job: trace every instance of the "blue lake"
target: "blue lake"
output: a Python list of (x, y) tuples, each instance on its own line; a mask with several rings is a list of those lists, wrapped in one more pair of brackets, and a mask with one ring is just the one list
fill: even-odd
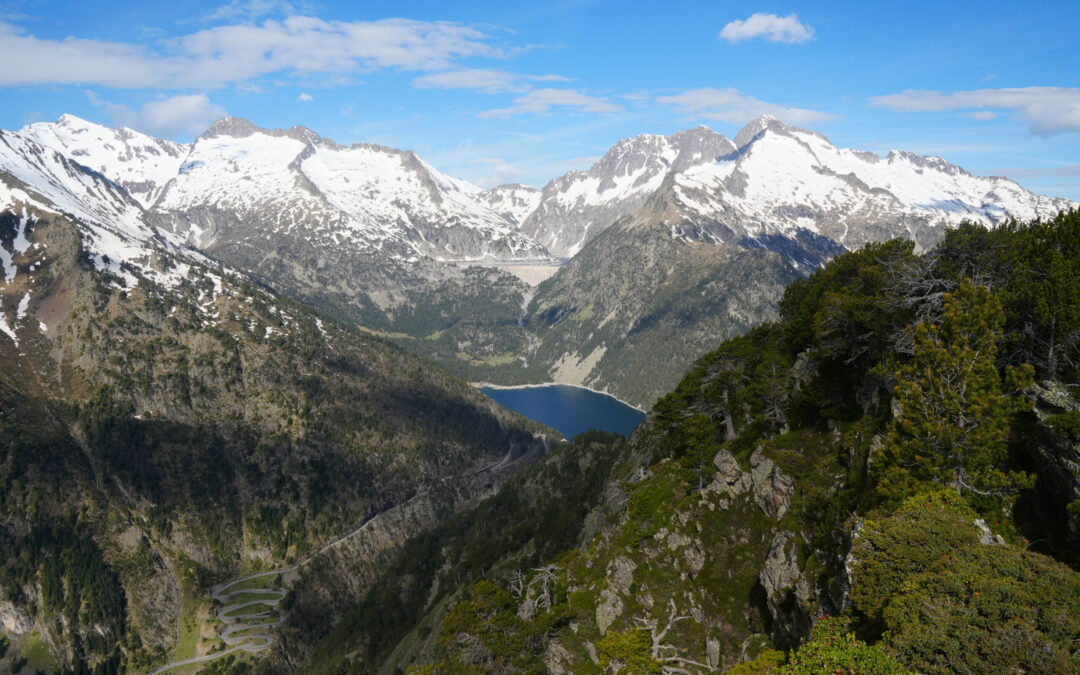
[(482, 392), (503, 406), (531, 419), (557, 429), (568, 439), (591, 428), (618, 433), (627, 436), (644, 418), (644, 413), (608, 395), (573, 386), (553, 384), (525, 388), (509, 389), (486, 387), (481, 388)]

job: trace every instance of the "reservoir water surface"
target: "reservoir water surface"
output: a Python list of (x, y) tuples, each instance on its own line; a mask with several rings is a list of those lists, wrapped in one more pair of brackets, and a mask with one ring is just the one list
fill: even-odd
[(627, 436), (644, 418), (644, 413), (609, 395), (569, 385), (550, 384), (518, 388), (481, 387), (481, 391), (500, 404), (524, 416), (559, 430), (567, 439), (591, 428), (618, 433)]

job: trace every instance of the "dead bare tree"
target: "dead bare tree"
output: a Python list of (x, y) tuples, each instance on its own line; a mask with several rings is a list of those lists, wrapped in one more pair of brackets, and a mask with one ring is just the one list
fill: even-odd
[(540, 612), (549, 612), (554, 602), (554, 587), (558, 570), (557, 565), (548, 565), (532, 570), (534, 574), (523, 587), (522, 594), (523, 598), (518, 610), (518, 616), (524, 620), (530, 620)]
[(526, 578), (524, 574), (521, 570), (516, 569), (508, 575), (508, 580), (512, 596), (516, 599), (521, 599), (526, 583)]
[(691, 619), (689, 615), (679, 615), (674, 599), (669, 599), (669, 612), (666, 623), (662, 629), (659, 626), (659, 620), (655, 618), (634, 617), (635, 621), (639, 624), (638, 629), (648, 631), (651, 639), (651, 655), (653, 659), (661, 664), (664, 675), (692, 675), (691, 671), (687, 670), (685, 666), (694, 666), (710, 672), (715, 671), (714, 667), (680, 656), (677, 647), (664, 641), (670, 631), (678, 622)]
[(491, 652), (477, 636), (462, 632), (455, 635), (454, 639), (454, 643), (458, 650), (459, 659), (465, 664), (475, 666), (490, 663), (493, 657)]

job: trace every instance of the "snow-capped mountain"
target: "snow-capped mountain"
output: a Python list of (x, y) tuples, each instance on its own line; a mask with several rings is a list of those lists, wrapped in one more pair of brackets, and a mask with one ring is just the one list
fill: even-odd
[(1038, 217), (1049, 217), (1076, 205), (1068, 200), (1036, 195), (1003, 177), (977, 177), (943, 159), (893, 151), (883, 158), (871, 152), (837, 148), (817, 132), (788, 126), (768, 115), (752, 123), (737, 136), (738, 152), (675, 174), (667, 188), (679, 219), (669, 223), (680, 232), (695, 232), (694, 237), (729, 242), (745, 237), (788, 236), (802, 229), (828, 238), (850, 248), (896, 236), (912, 238), (922, 248), (936, 243), (946, 229), (966, 220), (991, 225), (1010, 219), (1029, 220)]
[[(48, 213), (70, 214), (92, 261), (129, 289), (145, 278), (171, 287), (185, 282), (217, 293), (222, 272), (238, 270), (326, 313), (392, 335), (464, 334), (480, 356), (523, 341), (522, 335), (508, 341), (498, 329), (517, 321), (526, 286), (505, 271), (472, 263), (552, 263), (555, 259), (540, 245), (517, 229), (517, 223), (487, 206), (482, 188), (445, 176), (411, 152), (364, 144), (345, 147), (302, 127), (269, 131), (237, 118), (222, 119), (191, 144), (166, 143), (126, 129), (114, 130), (66, 115), (56, 122), (32, 124), (17, 132), (0, 132), (0, 218), (16, 218), (1, 237), (4, 287), (0, 288), (0, 309), (12, 326), (15, 332), (34, 328), (23, 307), (34, 259), (22, 243)], [(463, 349), (455, 347), (448, 358), (452, 369)]]
[[(0, 212), (8, 211), (23, 219), (19, 227), (23, 232), (40, 218), (49, 214), (66, 214), (80, 222), (84, 247), (100, 268), (107, 269), (131, 284), (136, 282), (127, 269), (133, 268), (161, 283), (174, 284), (178, 276), (155, 268), (152, 262), (154, 251), (164, 248), (175, 254), (204, 261), (204, 257), (186, 245), (181, 238), (157, 231), (145, 222), (143, 208), (124, 188), (100, 173), (72, 160), (62, 152), (40, 143), (35, 135), (0, 131)], [(24, 252), (14, 240), (1, 255), (7, 268), (6, 279), (12, 281), (13, 259)]]
[[(225, 275), (234, 273), (211, 261), (176, 235), (157, 230), (146, 223), (144, 207), (122, 186), (98, 172), (70, 159), (63, 153), (40, 143), (35, 135), (0, 131), (0, 334), (0, 344), (9, 340), (19, 349), (23, 339), (52, 333), (70, 308), (66, 291), (58, 294), (57, 266), (69, 265), (75, 260), (88, 260), (112, 284), (127, 291), (146, 281), (171, 291), (183, 285), (198, 296), (203, 312), (209, 317), (213, 300), (222, 292)], [(50, 238), (41, 233), (51, 229), (54, 233)], [(93, 291), (71, 288), (70, 293)]]
[(538, 207), (542, 193), (537, 189), (519, 184), (505, 184), (483, 191), (475, 196), (478, 201), (494, 211), (516, 226), (520, 225)]
[(115, 129), (91, 123), (71, 115), (63, 115), (54, 123), (41, 122), (28, 125), (19, 131), (19, 135), (60, 153), (72, 160), (102, 174), (123, 187), (132, 198), (145, 208), (152, 206), (167, 182), (175, 177), (189, 150), (188, 145), (154, 138), (128, 128)]
[(990, 225), (1012, 218), (1050, 217), (1074, 203), (1033, 194), (1006, 177), (978, 177), (939, 158), (894, 151), (883, 158), (873, 153), (835, 147), (822, 134), (786, 125), (768, 114), (743, 127), (733, 142), (702, 127), (670, 136), (641, 136), (619, 142), (587, 172), (571, 172), (547, 185), (538, 207), (522, 224), (522, 229), (559, 255), (573, 254), (604, 228), (650, 203), (640, 219), (650, 223), (659, 217), (669, 225), (673, 236), (716, 243), (793, 236), (800, 230), (827, 237), (849, 248), (895, 236), (908, 236), (925, 248), (941, 237), (942, 229), (969, 220)]
[(522, 221), (521, 230), (541, 243), (554, 254), (566, 258), (572, 257), (589, 241), (617, 219), (638, 209), (660, 186), (669, 173), (712, 161), (717, 157), (730, 154), (736, 149), (730, 140), (704, 126), (667, 136), (646, 134), (620, 141), (587, 171), (572, 171), (550, 182), (542, 189), (538, 206)]
[[(571, 229), (555, 218), (534, 235), (559, 252), (558, 243), (598, 232), (530, 301), (526, 323), (540, 338), (529, 359), (535, 367), (548, 369), (549, 379), (600, 388), (643, 406), (676, 384), (678, 374), (721, 339), (776, 317), (776, 305), (789, 281), (812, 272), (833, 256), (868, 242), (906, 236), (925, 249), (939, 240), (947, 229), (966, 219), (993, 225), (1007, 218), (1051, 217), (1075, 203), (1034, 195), (1008, 179), (975, 177), (941, 159), (896, 152), (882, 158), (874, 154), (836, 148), (823, 136), (764, 116), (743, 128), (733, 144), (700, 128), (691, 132), (728, 151), (677, 163), (663, 137), (640, 137), (616, 144), (606, 159), (620, 159), (633, 150), (654, 149), (657, 156), (641, 159), (639, 166), (671, 166), (667, 172), (608, 170), (608, 189), (599, 190), (603, 161), (592, 168), (592, 176), (575, 172), (548, 185), (538, 210), (525, 222), (541, 223), (546, 205), (577, 204), (566, 214), (580, 213), (591, 229)], [(634, 175), (650, 177), (629, 182), (639, 192), (625, 199), (611, 184), (626, 186)], [(587, 219), (600, 212), (609, 220), (601, 224)]]
[[(116, 185), (147, 214), (146, 221), (186, 236), (196, 246), (208, 248), (239, 239), (305, 230), (330, 245), (377, 251), (381, 256), (403, 263), (424, 259), (439, 261), (550, 261), (545, 249), (518, 231), (516, 224), (486, 205), (483, 189), (442, 174), (411, 152), (364, 144), (343, 147), (307, 129), (267, 130), (237, 118), (221, 119), (191, 145), (163, 141), (126, 128), (112, 129), (65, 114), (56, 123), (33, 123), (16, 132), (4, 132), (13, 145), (29, 143), (51, 151), (70, 164), (92, 170)], [(80, 201), (89, 211), (112, 208), (88, 198)]]
[(548, 260), (547, 252), (496, 213), (476, 200), (482, 189), (440, 173), (411, 152), (365, 144), (342, 146), (299, 126), (288, 130), (264, 130), (240, 118), (221, 119), (193, 143), (183, 163), (152, 209), (177, 231), (184, 232), (201, 247), (211, 247), (242, 238), (303, 230), (330, 246), (382, 251), (383, 255), (405, 261), (427, 257), (437, 261)]

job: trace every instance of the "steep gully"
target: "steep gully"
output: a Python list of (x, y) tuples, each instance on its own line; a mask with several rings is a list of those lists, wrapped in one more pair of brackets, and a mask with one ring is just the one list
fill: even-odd
[[(259, 573), (228, 581), (211, 588), (211, 598), (223, 606), (216, 608), (216, 615), (223, 625), (218, 635), (227, 648), (204, 656), (172, 662), (150, 671), (149, 675), (157, 675), (176, 668), (208, 662), (239, 651), (258, 652), (270, 648), (274, 642), (274, 635), (269, 631), (284, 622), (284, 616), (275, 609), (288, 592), (286, 588), (244, 588), (245, 583), (259, 579), (281, 577), (277, 582), (285, 585), (290, 582), (285, 577), (311, 562), (324, 553), (359, 535), (379, 519), (429, 494), (431, 490), (422, 490), (406, 501), (390, 507), (370, 517), (356, 528), (328, 542), (291, 566)], [(445, 479), (456, 480), (499, 471), (512, 461), (512, 445), (504, 457), (495, 463)], [(257, 610), (247, 614), (244, 609)], [(245, 599), (230, 602), (241, 597)]]

